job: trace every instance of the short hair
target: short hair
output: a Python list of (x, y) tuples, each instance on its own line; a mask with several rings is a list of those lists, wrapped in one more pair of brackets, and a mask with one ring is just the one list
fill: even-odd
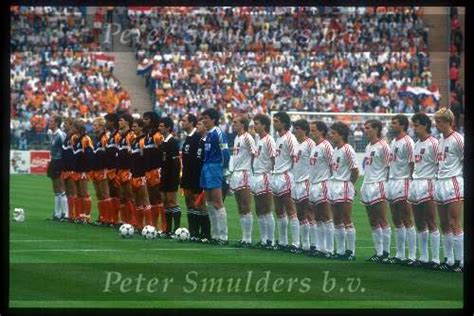
[(136, 123), (139, 127), (143, 128), (144, 126), (144, 122), (142, 118), (137, 118), (135, 119), (134, 119), (133, 123)]
[(130, 128), (132, 126), (133, 122), (133, 118), (130, 114), (126, 113), (124, 113), (120, 115), (119, 119), (122, 119), (128, 122)]
[(83, 120), (79, 119), (75, 119), (73, 123), (73, 127), (77, 130), (77, 132), (81, 135), (86, 133), (85, 122)]
[(172, 119), (169, 117), (163, 117), (162, 119), (161, 117), (160, 123), (164, 123), (163, 124), (170, 132), (172, 132), (174, 127), (174, 123)]
[(61, 116), (57, 115), (54, 115), (53, 118), (54, 121), (58, 127), (61, 126), (62, 122), (62, 120)]
[(430, 118), (429, 117), (429, 116), (424, 113), (419, 112), (419, 113), (414, 114), (411, 119), (411, 120), (413, 123), (417, 123), (421, 125), (426, 127), (426, 130), (430, 135), (431, 131), (431, 127), (432, 123)]
[(300, 128), (304, 131), (306, 135), (308, 134), (310, 129), (308, 121), (305, 119), (299, 119), (293, 123), (293, 127), (296, 128)]
[(213, 120), (214, 121), (214, 125), (218, 125), (219, 123), (220, 114), (219, 113), (216, 109), (212, 108), (209, 108), (204, 111), (203, 111), (201, 115), (203, 116), (207, 116)]
[(404, 126), (404, 130), (405, 132), (407, 131), (409, 126), (409, 122), (407, 116), (406, 116), (402, 114), (399, 114), (392, 117), (392, 120), (398, 120), (399, 124), (403, 126)]
[(118, 122), (119, 116), (115, 113), (110, 113), (105, 115), (105, 120), (109, 122), (112, 122), (115, 128), (118, 128)]
[(370, 125), (372, 128), (377, 129), (377, 137), (381, 137), (382, 136), (382, 132), (383, 126), (381, 121), (379, 120), (373, 119), (369, 119), (364, 123)]
[(276, 118), (281, 122), (283, 123), (286, 130), (289, 130), (291, 126), (291, 120), (288, 114), (284, 111), (279, 111), (281, 112), (277, 112), (274, 116), (274, 118)]
[(197, 118), (194, 114), (190, 113), (188, 113), (186, 114), (188, 121), (193, 125), (191, 126), (196, 127), (198, 120), (197, 122)]
[(450, 109), (443, 107), (444, 108), (440, 108), (437, 112), (435, 112), (434, 116), (435, 120), (437, 118), (449, 123), (452, 124), (454, 120), (454, 115), (452, 111)]
[(330, 128), (331, 129), (335, 131), (340, 135), (341, 135), (345, 143), (346, 142), (347, 144), (350, 131), (350, 129), (347, 124), (338, 121), (338, 122), (333, 123)]
[(326, 124), (322, 121), (315, 121), (310, 124), (314, 124), (317, 128), (318, 131), (322, 133), (325, 138), (327, 136), (328, 128)]
[(96, 117), (93, 121), (93, 123), (97, 123), (101, 126), (104, 126), (106, 122), (106, 119), (104, 117), (100, 116)]
[(269, 133), (271, 124), (271, 121), (268, 115), (262, 114), (256, 114), (253, 119), (254, 121), (258, 121), (263, 125), (266, 132)]
[(244, 132), (245, 131), (247, 132), (249, 128), (249, 123), (250, 123), (248, 118), (247, 117), (242, 115), (242, 116), (237, 117), (238, 121), (242, 124), (243, 124), (244, 128)]
[(144, 112), (142, 117), (144, 118), (148, 118), (150, 119), (152, 128), (157, 128), (159, 124), (159, 117), (157, 113), (153, 111), (146, 111), (148, 112)]

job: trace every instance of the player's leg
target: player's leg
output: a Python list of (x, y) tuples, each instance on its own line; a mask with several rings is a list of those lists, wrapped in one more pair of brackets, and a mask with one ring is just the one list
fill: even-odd
[(347, 260), (355, 260), (355, 254), (356, 234), (356, 230), (353, 223), (352, 218), (352, 202), (341, 203), (342, 213), (342, 219), (344, 224), (346, 241), (346, 249), (344, 259)]
[(120, 189), (115, 180), (117, 175), (115, 169), (107, 170), (108, 184), (110, 196), (110, 200), (109, 204), (110, 210), (110, 221), (112, 226), (118, 226), (120, 221), (119, 215), (120, 209)]
[(464, 235), (463, 228), (461, 223), (463, 214), (463, 201), (456, 201), (446, 205), (447, 209), (449, 224), (453, 233), (453, 241), (454, 255), (455, 263), (454, 261), (453, 271), (458, 272), (462, 272), (464, 265), (464, 250), (463, 243)]
[[(372, 230), (372, 238), (374, 245), (375, 255), (368, 259), (370, 261), (377, 262), (381, 261), (383, 254), (383, 232), (381, 227), (379, 223), (377, 214), (379, 210), (378, 209), (377, 205), (366, 205), (366, 209), (370, 226)], [(334, 221), (336, 224), (336, 219), (334, 216)]]
[(242, 238), (239, 242), (237, 246), (242, 247), (249, 247), (251, 244), (251, 240), (253, 221), (253, 217), (251, 211), (250, 205), (251, 201), (250, 188), (242, 188), (234, 193), (237, 204), (240, 220), (242, 234)]
[[(307, 220), (307, 215), (308, 199), (303, 199), (299, 201), (293, 201), (295, 205), (296, 212), (298, 221), (299, 229), (301, 236), (292, 236), (292, 246), (290, 250), (294, 253), (301, 252), (302, 249), (309, 250), (309, 224)], [(293, 235), (293, 228), (292, 233)]]
[(316, 220), (317, 217), (316, 212), (316, 205), (310, 201), (309, 202), (308, 209), (306, 218), (309, 224), (310, 238), (310, 248), (309, 255), (311, 256), (315, 256), (319, 254), (321, 249), (320, 246), (320, 241), (316, 225), (317, 221)]
[(436, 223), (436, 205), (433, 200), (429, 200), (423, 203), (424, 209), (425, 221), (429, 231), (430, 236), (431, 250), (431, 266), (435, 265), (435, 264), (439, 265), (440, 263), (439, 252), (440, 254), (440, 233)]
[(71, 172), (66, 172), (64, 177), (63, 177), (65, 185), (67, 200), (68, 210), (68, 214), (69, 220), (73, 221), (77, 218), (74, 206), (75, 200), (77, 197), (77, 188), (75, 182), (71, 177)]
[(199, 233), (199, 223), (197, 219), (198, 215), (196, 210), (194, 208), (194, 202), (196, 198), (196, 196), (193, 191), (194, 190), (188, 189), (183, 189), (184, 196), (187, 212), (187, 216), (188, 224), (190, 235), (190, 241), (193, 241), (198, 237)]
[(412, 206), (415, 224), (417, 232), (419, 253), (419, 261), (422, 263), (427, 264), (429, 260), (428, 243), (429, 235), (428, 226), (426, 221), (425, 210), (425, 206), (423, 202), (418, 204), (413, 204)]
[(344, 219), (344, 210), (346, 202), (340, 202), (332, 204), (333, 211), (335, 230), (336, 249), (335, 258), (338, 258), (344, 256), (346, 247), (345, 242), (346, 238), (346, 234), (345, 227), (343, 219)]
[(389, 203), (391, 214), (392, 220), (395, 227), (396, 243), (396, 249), (397, 249), (396, 253), (395, 258), (402, 260), (406, 259), (405, 258), (405, 251), (406, 233), (406, 229), (403, 222), (400, 202)]
[[(406, 235), (408, 251), (408, 259), (411, 264), (416, 263), (416, 230), (414, 224), (413, 217), (413, 213), (412, 206), (406, 200), (407, 196), (405, 196), (405, 199), (399, 202), (399, 208), (403, 224), (406, 230)], [(408, 183), (408, 180), (404, 181)], [(407, 191), (408, 193), (408, 188)]]
[(220, 245), (228, 244), (228, 232), (227, 219), (226, 210), (223, 201), (223, 194), (221, 188), (215, 188), (210, 190), (210, 194), (211, 202), (216, 211), (215, 211), (217, 223), (219, 243)]
[(260, 237), (260, 244), (263, 248), (264, 247), (266, 246), (266, 242), (269, 238), (268, 239), (266, 220), (266, 215), (263, 208), (264, 200), (263, 202), (262, 196), (265, 194), (254, 194), (254, 201), (258, 222)]
[(318, 221), (322, 222), (321, 223), (321, 227), (319, 229), (318, 236), (321, 243), (321, 251), (325, 253), (333, 253), (334, 249), (334, 226), (331, 208), (330, 207), (330, 203), (326, 202), (322, 202), (316, 205), (316, 225), (318, 225)]

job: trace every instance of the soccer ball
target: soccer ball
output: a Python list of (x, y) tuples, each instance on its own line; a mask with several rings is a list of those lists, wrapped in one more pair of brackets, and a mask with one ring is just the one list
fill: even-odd
[(155, 239), (157, 235), (157, 232), (155, 227), (150, 225), (146, 225), (142, 230), (142, 236), (146, 239)]
[(188, 229), (183, 227), (179, 227), (175, 232), (176, 238), (180, 241), (184, 241), (189, 239), (190, 234)]
[(25, 219), (25, 213), (23, 208), (15, 208), (13, 213), (13, 217), (14, 221), (19, 222), (23, 222)]
[(119, 231), (120, 235), (124, 238), (131, 238), (134, 234), (134, 227), (130, 224), (125, 223), (120, 226)]

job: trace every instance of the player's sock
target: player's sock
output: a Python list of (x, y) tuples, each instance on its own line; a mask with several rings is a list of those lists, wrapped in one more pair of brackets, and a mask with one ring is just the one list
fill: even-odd
[(190, 237), (196, 237), (198, 234), (200, 222), (199, 221), (200, 217), (198, 217), (197, 212), (193, 207), (189, 207), (187, 211), (187, 217), (190, 235)]
[(172, 214), (174, 225), (174, 231), (179, 228), (181, 227), (181, 209), (179, 205), (178, 205), (172, 208)]
[(68, 200), (65, 192), (62, 192), (60, 201), (61, 207), (61, 216), (66, 219), (69, 218), (69, 215)]
[(174, 233), (173, 226), (172, 228), (173, 216), (172, 209), (170, 208), (165, 208), (165, 218), (167, 230), (165, 231), (168, 232)]
[(106, 222), (104, 220), (105, 207), (106, 209), (107, 204), (107, 200), (99, 200), (97, 201), (98, 215), (98, 222), (102, 223)]
[(144, 206), (136, 206), (135, 211), (135, 219), (136, 217), (135, 223), (136, 223), (135, 227), (141, 231), (143, 229), (144, 225), (143, 223), (144, 219)]
[(356, 231), (352, 224), (351, 225), (347, 225), (345, 229), (346, 237), (346, 249), (351, 251), (353, 255), (355, 255), (355, 251), (356, 235)]
[(152, 204), (151, 207), (151, 224), (148, 224), (157, 228), (158, 230), (158, 222), (159, 214), (158, 205), (154, 204)]
[(111, 221), (114, 225), (119, 223), (120, 205), (120, 201), (119, 199), (114, 197), (115, 198), (111, 198), (111, 203), (110, 201), (111, 209)]
[(219, 231), (218, 235), (221, 240), (227, 241), (228, 239), (228, 235), (227, 218), (225, 206), (216, 210), (217, 219), (219, 230)]
[(111, 222), (111, 200), (112, 199), (108, 198), (103, 201), (105, 201), (104, 214), (104, 223), (106, 224), (110, 224)]
[(201, 237), (204, 238), (209, 239), (211, 238), (210, 233), (210, 221), (209, 216), (207, 212), (201, 212), (201, 216), (200, 214), (201, 220)]
[(345, 234), (346, 236), (345, 228), (343, 224), (335, 226), (335, 230), (336, 244), (337, 254), (341, 255), (345, 254), (345, 248), (346, 250), (345, 241)]
[(149, 204), (147, 205), (146, 205), (143, 211), (143, 213), (144, 221), (145, 225), (150, 225), (155, 227), (155, 225), (153, 225), (151, 213), (151, 205)]
[(377, 228), (372, 230), (372, 237), (377, 257), (378, 256), (382, 256), (384, 249), (384, 236), (380, 227)]
[(262, 215), (258, 216), (258, 221), (260, 236), (260, 242), (263, 244), (265, 244), (267, 239), (270, 239), (268, 238), (267, 237), (266, 224), (266, 220), (265, 215)]
[(79, 197), (78, 197), (74, 199), (75, 206), (74, 206), (76, 213), (76, 219), (81, 219), (84, 217), (83, 208), (83, 199)]
[(333, 221), (331, 220), (328, 221), (323, 223), (324, 227), (325, 240), (326, 242), (325, 248), (327, 253), (331, 253), (331, 255), (334, 251), (334, 230), (335, 230)]
[(414, 226), (412, 226), (406, 229), (407, 242), (408, 250), (408, 258), (412, 260), (416, 260), (416, 248), (417, 250), (416, 243), (416, 230)]
[(419, 260), (423, 262), (428, 262), (428, 237), (429, 235), (428, 230), (423, 230), (425, 231), (418, 232), (418, 240), (420, 253)]
[(309, 222), (310, 236), (311, 242), (310, 240), (311, 247), (313, 247), (317, 250), (321, 250), (317, 248), (318, 242), (318, 236), (316, 228), (316, 222), (314, 221)]
[(440, 234), (438, 230), (435, 231), (430, 233), (431, 241), (431, 261), (439, 264), (440, 262), (439, 256), (440, 250)]
[(54, 213), (54, 215), (53, 213), (54, 218), (60, 219), (61, 217), (61, 193), (59, 192), (60, 193), (55, 193), (55, 194)]
[(120, 212), (120, 221), (123, 223), (129, 223), (129, 217), (128, 219), (127, 209), (125, 205), (125, 203), (120, 203), (119, 214)]
[(269, 213), (265, 215), (266, 221), (266, 225), (267, 239), (270, 240), (274, 245), (275, 235), (275, 220), (274, 216), (272, 212)]
[(211, 238), (213, 239), (217, 239), (219, 238), (218, 234), (219, 234), (218, 224), (216, 211), (217, 211), (215, 207), (211, 204), (213, 203), (209, 203), (207, 206), (207, 208), (209, 216), (210, 224)]
[(455, 261), (459, 261), (460, 262), (460, 266), (463, 267), (464, 259), (463, 261), (464, 258), (463, 253), (464, 255), (463, 240), (464, 234), (462, 231), (460, 234), (456, 235), (453, 237), (454, 251), (454, 255)]
[(447, 259), (447, 264), (449, 265), (453, 265), (454, 263), (453, 241), (453, 234), (451, 233), (446, 233), (448, 234), (444, 234), (444, 255)]
[(277, 219), (279, 230), (279, 244), (285, 246), (289, 245), (288, 244), (288, 234), (287, 230), (288, 224), (288, 218), (285, 213), (284, 217), (278, 217)]
[[(157, 206), (158, 213), (158, 217), (161, 222), (161, 231), (164, 232), (168, 231), (168, 227), (167, 225), (165, 208), (163, 203), (159, 203)], [(157, 221), (157, 226), (158, 224), (158, 219)]]
[(252, 213), (248, 213), (243, 216), (244, 218), (244, 229), (245, 227), (244, 234), (244, 240), (249, 243), (252, 243), (252, 235), (253, 221), (253, 217)]
[(67, 200), (69, 213), (69, 217), (74, 220), (75, 218), (76, 220), (75, 205), (75, 196), (73, 195), (69, 195), (68, 197), (67, 195)]
[(316, 249), (320, 251), (325, 252), (326, 250), (326, 243), (324, 230), (324, 226), (323, 222), (317, 222), (315, 223), (316, 237)]
[(391, 232), (392, 232), (390, 227), (387, 227), (382, 229), (383, 248), (383, 252), (390, 254), (391, 238)]
[(396, 233), (396, 246), (397, 248), (396, 257), (400, 259), (405, 259), (405, 251), (406, 233), (406, 229), (403, 225), (403, 227), (399, 227), (395, 229)]
[(91, 215), (91, 211), (92, 205), (90, 196), (86, 196), (88, 197), (83, 198), (83, 205), (85, 216), (86, 221), (89, 222), (90, 222)]
[(291, 217), (289, 221), (292, 237), (292, 245), (294, 245), (298, 247), (300, 247), (300, 226), (298, 218), (296, 216), (292, 218)]
[(301, 237), (302, 243), (302, 249), (307, 250), (309, 250), (310, 246), (310, 225), (308, 221), (306, 220), (304, 220), (302, 224), (300, 224)]

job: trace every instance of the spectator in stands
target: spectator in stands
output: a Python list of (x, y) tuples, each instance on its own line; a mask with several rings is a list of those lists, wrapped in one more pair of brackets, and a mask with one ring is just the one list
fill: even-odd
[(26, 134), (25, 132), (22, 132), (18, 143), (19, 149), (20, 150), (28, 150), (28, 143), (27, 139)]

